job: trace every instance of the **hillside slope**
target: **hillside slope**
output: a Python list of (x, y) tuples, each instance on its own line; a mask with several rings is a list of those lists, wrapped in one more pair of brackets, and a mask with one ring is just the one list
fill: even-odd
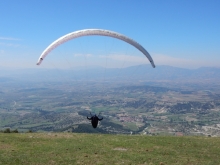
[(219, 154), (220, 152), (220, 138), (198, 137), (186, 137), (138, 136), (91, 134), (60, 133), (32, 133), (12, 134), (0, 133), (0, 164), (23, 164), (21, 165), (29, 164), (36, 165), (51, 164), (55, 165), (62, 164), (155, 164), (159, 165), (184, 164), (203, 165), (212, 164), (220, 164)]

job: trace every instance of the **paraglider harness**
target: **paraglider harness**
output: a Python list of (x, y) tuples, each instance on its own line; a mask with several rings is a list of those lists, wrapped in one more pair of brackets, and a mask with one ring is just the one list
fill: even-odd
[(100, 121), (104, 118), (103, 117), (101, 118), (97, 117), (100, 115), (100, 112), (98, 116), (95, 115), (97, 114), (93, 115), (92, 115), (90, 111), (91, 118), (90, 116), (90, 119), (87, 115), (87, 119), (90, 120), (91, 120), (91, 125), (92, 123), (93, 128), (96, 128), (98, 124), (98, 121)]

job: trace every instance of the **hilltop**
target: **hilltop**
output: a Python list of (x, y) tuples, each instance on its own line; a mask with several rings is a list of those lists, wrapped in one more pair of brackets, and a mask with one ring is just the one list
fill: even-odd
[(28, 164), (37, 165), (52, 164), (50, 165), (69, 164), (144, 164), (169, 165), (176, 164), (180, 165), (183, 164), (196, 165), (219, 164), (220, 140), (219, 138), (202, 137), (179, 137), (161, 136), (119, 135), (87, 134), (65, 133), (24, 133), (12, 134), (0, 133), (0, 164), (10, 164), (23, 165)]

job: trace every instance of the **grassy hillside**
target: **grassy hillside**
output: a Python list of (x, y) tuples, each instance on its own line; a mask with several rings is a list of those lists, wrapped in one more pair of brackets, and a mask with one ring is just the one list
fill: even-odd
[(30, 164), (36, 165), (47, 164), (55, 165), (66, 164), (134, 164), (169, 165), (173, 164), (196, 165), (213, 165), (220, 164), (220, 160), (219, 156), (220, 152), (220, 138), (206, 137), (180, 137), (144, 136), (136, 135), (138, 136), (120, 135), (96, 134), (59, 133), (25, 133), (21, 134), (9, 133), (0, 133), (0, 164), (23, 164), (21, 165)]

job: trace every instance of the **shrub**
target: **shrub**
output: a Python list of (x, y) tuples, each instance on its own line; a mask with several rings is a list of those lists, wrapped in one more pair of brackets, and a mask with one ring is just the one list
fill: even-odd
[(10, 132), (14, 133), (18, 133), (18, 130), (16, 129)]
[(10, 128), (6, 128), (4, 131), (4, 133), (11, 133)]

